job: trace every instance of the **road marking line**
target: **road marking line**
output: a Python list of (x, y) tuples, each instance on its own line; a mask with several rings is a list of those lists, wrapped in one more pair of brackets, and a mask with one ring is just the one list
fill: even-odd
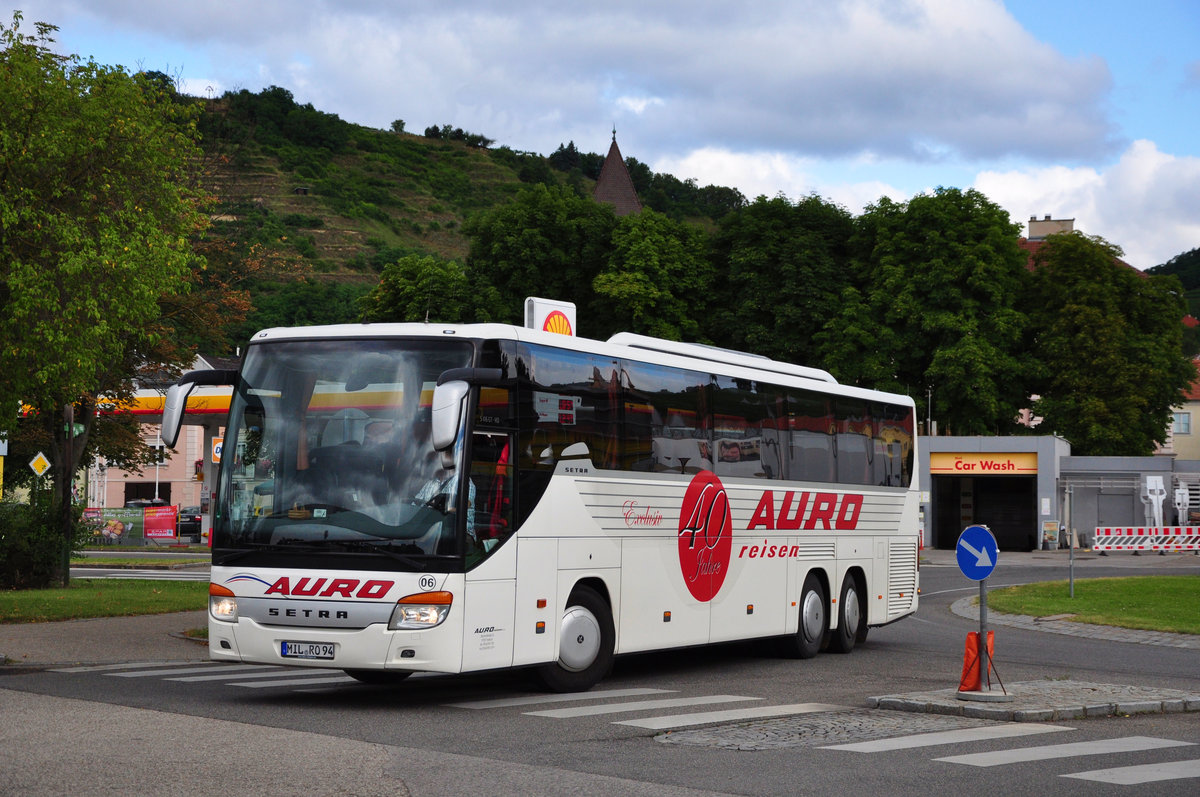
[(1150, 737), (1135, 736), (1129, 737), (1023, 748), (937, 758), (933, 760), (985, 767), (1013, 763), (1020, 763), (1090, 755), (1106, 755), (1191, 745), (1196, 743)]
[[(197, 682), (227, 680), (268, 678), (272, 677), (276, 678), (289, 674), (286, 669), (269, 667), (256, 667), (256, 672), (225, 673), (214, 675), (198, 675), (183, 677), (173, 677), (163, 679), (168, 681), (189, 682)], [(334, 673), (341, 674), (340, 671), (325, 669), (317, 669), (291, 673), (294, 677), (302, 677), (310, 675), (322, 675)]]
[(1007, 723), (999, 725), (935, 732), (838, 745), (824, 746), (818, 749), (844, 750), (858, 752), (882, 752), (928, 746), (1015, 737), (1060, 731), (1075, 730), (1069, 727), (1032, 723)]
[(97, 672), (111, 670), (156, 667), (183, 666), (197, 664), (197, 662), (185, 661), (159, 661), (155, 662), (131, 662), (114, 664), (79, 666), (67, 668), (57, 668), (48, 670), (52, 672), (69, 673)]
[(619, 721), (612, 723), (656, 730), (684, 727), (696, 725), (752, 719), (831, 711), (841, 711), (850, 710), (847, 706), (813, 703), (768, 706), (759, 706), (746, 708), (658, 717), (638, 720)]
[(1059, 776), (1121, 785), (1134, 785), (1159, 781), (1200, 777), (1200, 759), (1096, 770), (1062, 775)]
[(648, 688), (630, 688), (625, 689), (594, 691), (564, 694), (492, 699), (457, 703), (443, 704), (449, 707), (469, 709), (488, 709), (527, 705), (634, 696), (676, 692), (678, 690), (668, 690)]
[(235, 665), (223, 665), (219, 666), (207, 665), (180, 668), (144, 670), (132, 672), (118, 672), (106, 673), (112, 677), (122, 677), (126, 678), (163, 676), (196, 673), (211, 673), (223, 671), (246, 670), (252, 665), (237, 664)]
[(566, 718), (678, 707), (733, 702), (762, 700), (761, 698), (729, 695), (711, 695), (686, 698), (672, 698), (657, 700), (635, 701), (613, 704), (598, 705), (530, 712), (524, 712), (528, 715), (558, 718)]
[(233, 686), (249, 688), (263, 688), (279, 686), (292, 686), (299, 687), (329, 683), (358, 683), (350, 676), (343, 675), (320, 678), (303, 679), (296, 677), (271, 681), (230, 683), (229, 686)]

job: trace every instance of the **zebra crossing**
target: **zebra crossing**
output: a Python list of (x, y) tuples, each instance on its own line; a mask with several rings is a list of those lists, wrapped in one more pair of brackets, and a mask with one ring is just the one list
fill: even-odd
[(339, 670), (262, 665), (202, 663), (192, 662), (143, 662), (109, 665), (92, 665), (52, 669), (55, 673), (97, 673), (116, 678), (154, 678), (166, 681), (183, 683), (224, 682), (228, 686), (254, 689), (288, 687), (299, 689), (336, 684), (357, 684), (356, 680)]
[[(1195, 742), (1140, 736), (1129, 736), (1106, 739), (1017, 747), (985, 752), (934, 757), (932, 761), (977, 767), (994, 767), (1063, 759), (1085, 759), (1089, 757), (1166, 750), (1174, 748), (1195, 746)], [(991, 739), (1010, 738), (1017, 740), (1041, 734), (1074, 730), (1064, 726), (1043, 725), (1036, 723), (1004, 723), (990, 726), (911, 735), (860, 742), (824, 746), (819, 749), (867, 753), (889, 752)], [(1058, 777), (1122, 785), (1135, 785), (1183, 779), (1200, 779), (1200, 759), (1187, 759), (1062, 773)]]
[[(821, 703), (765, 704), (760, 697), (724, 694), (680, 695), (678, 690), (653, 688), (616, 688), (569, 694), (538, 694), (444, 703), (445, 708), (473, 711), (518, 711), (521, 715), (544, 720), (573, 720), (591, 717), (609, 717), (611, 724), (658, 731), (665, 731), (794, 717), (862, 711), (853, 707)], [(1167, 756), (1177, 748), (1185, 755), (1197, 742), (1142, 736), (1132, 736), (1086, 741), (1059, 741), (1058, 736), (1078, 729), (1064, 725), (996, 722), (984, 725), (918, 733), (901, 733), (858, 741), (812, 746), (829, 754), (867, 756), (887, 753), (928, 751), (978, 742), (1010, 742), (1008, 747), (992, 751), (931, 756), (928, 760), (946, 765), (991, 768), (1060, 760), (1067, 762), (1095, 762), (1097, 758), (1119, 754), (1164, 752)], [(277, 666), (188, 662), (142, 662), (57, 668), (52, 672), (97, 674), (118, 679), (150, 678), (187, 684), (216, 683), (243, 689), (285, 688), (303, 692), (324, 692), (359, 683), (339, 670)], [(1151, 763), (1063, 772), (1058, 777), (1119, 785), (1132, 785), (1192, 779), (1200, 781), (1200, 758), (1182, 758)], [(703, 730), (710, 735), (720, 735), (720, 727)], [(417, 673), (413, 678), (433, 677)]]
[[(719, 694), (687, 697), (656, 697), (650, 700), (595, 703), (616, 698), (674, 694), (675, 690), (651, 689), (626, 689), (621, 690), (595, 690), (583, 693), (535, 696), (475, 701), (445, 704), (447, 707), (480, 710), (572, 702), (585, 704), (563, 708), (534, 710), (521, 712), (527, 716), (563, 719), (640, 712), (657, 712), (663, 710), (762, 701), (757, 697)], [(667, 730), (723, 722), (734, 722), (820, 712), (849, 710), (844, 706), (815, 703), (781, 705), (749, 705), (734, 709), (669, 714), (628, 720), (616, 720), (613, 724), (656, 730)]]

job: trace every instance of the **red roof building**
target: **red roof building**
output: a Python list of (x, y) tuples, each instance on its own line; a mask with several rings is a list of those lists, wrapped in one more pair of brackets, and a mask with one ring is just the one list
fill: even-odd
[[(1050, 235), (1058, 233), (1069, 233), (1074, 231), (1074, 219), (1052, 219), (1048, 213), (1041, 221), (1035, 216), (1031, 216), (1028, 223), (1028, 238), (1023, 237), (1018, 239), (1018, 246), (1027, 253), (1027, 269), (1032, 271), (1034, 267), (1035, 255), (1044, 244), (1046, 238)], [(1116, 263), (1136, 271), (1139, 275), (1144, 276), (1142, 271), (1118, 258), (1113, 258)]]

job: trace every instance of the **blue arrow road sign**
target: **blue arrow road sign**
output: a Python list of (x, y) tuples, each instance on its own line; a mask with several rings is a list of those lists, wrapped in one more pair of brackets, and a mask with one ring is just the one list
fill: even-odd
[(956, 558), (961, 571), (970, 580), (981, 581), (987, 578), (996, 567), (998, 556), (998, 545), (990, 530), (981, 525), (972, 525), (963, 530), (958, 539), (956, 550)]

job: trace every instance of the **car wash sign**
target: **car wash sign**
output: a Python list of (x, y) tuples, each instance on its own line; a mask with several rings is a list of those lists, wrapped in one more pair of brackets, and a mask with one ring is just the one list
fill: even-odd
[(1009, 453), (973, 452), (966, 453), (936, 452), (930, 454), (930, 474), (969, 476), (1004, 475), (1035, 475), (1038, 471), (1038, 461), (1036, 452), (1013, 452)]

